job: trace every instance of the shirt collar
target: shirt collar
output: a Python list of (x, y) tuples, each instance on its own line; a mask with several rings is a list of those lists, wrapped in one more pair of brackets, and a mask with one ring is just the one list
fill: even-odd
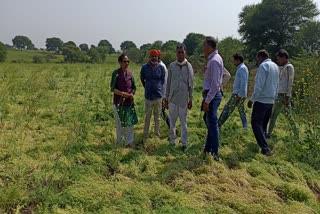
[(175, 63), (181, 66), (187, 63), (187, 59), (185, 57), (184, 61), (180, 62), (179, 63), (176, 59)]
[(218, 54), (218, 50), (215, 50), (215, 51), (211, 53), (208, 57), (208, 59), (211, 59), (214, 55)]
[(272, 60), (269, 58), (268, 58), (266, 59), (261, 63), (265, 62), (270, 61)]
[(237, 71), (241, 66), (245, 63), (242, 63), (237, 66)]

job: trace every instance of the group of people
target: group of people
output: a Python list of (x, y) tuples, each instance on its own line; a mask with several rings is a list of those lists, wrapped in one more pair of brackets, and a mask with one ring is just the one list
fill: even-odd
[[(145, 114), (143, 135), (144, 139), (149, 138), (150, 119), (153, 114), (154, 120), (154, 135), (160, 138), (160, 119), (162, 114), (170, 129), (169, 144), (173, 146), (176, 144), (176, 122), (179, 117), (181, 128), (181, 135), (182, 151), (186, 150), (188, 142), (187, 119), (188, 110), (193, 107), (194, 73), (192, 66), (186, 58), (186, 47), (183, 43), (176, 46), (176, 53), (177, 59), (166, 68), (165, 64), (161, 61), (161, 52), (152, 48), (149, 53), (149, 61), (141, 67), (140, 80), (144, 88), (145, 104)], [(262, 153), (268, 156), (272, 154), (266, 139), (271, 136), (278, 114), (283, 111), (287, 116), (294, 133), (298, 133), (297, 128), (292, 118), (290, 110), (290, 101), (294, 76), (294, 67), (288, 62), (289, 56), (287, 52), (282, 49), (277, 54), (278, 65), (272, 62), (267, 51), (261, 49), (256, 56), (259, 66), (256, 74), (253, 94), (248, 102), (248, 108), (253, 108), (251, 122), (253, 132)], [(223, 86), (230, 76), (224, 67), (223, 59), (219, 54), (217, 48), (217, 41), (212, 37), (206, 37), (203, 44), (205, 56), (207, 61), (204, 75), (201, 110), (204, 114), (204, 121), (207, 128), (207, 136), (203, 154), (212, 155), (215, 160), (219, 160), (219, 130), (237, 106), (243, 127), (246, 131), (248, 127), (244, 104), (247, 94), (249, 72), (242, 55), (237, 53), (233, 55), (234, 64), (237, 68), (234, 81), (232, 95), (218, 118), (218, 109), (223, 96), (222, 91)], [(118, 59), (120, 67), (112, 73), (111, 90), (114, 94), (113, 103), (117, 136), (115, 141), (119, 144), (124, 136), (126, 140), (126, 147), (132, 147), (134, 139), (133, 127), (138, 121), (134, 105), (134, 95), (136, 91), (136, 86), (134, 76), (128, 68), (129, 64), (129, 59), (127, 55), (121, 54)], [(165, 114), (165, 109), (169, 109), (169, 117)]]

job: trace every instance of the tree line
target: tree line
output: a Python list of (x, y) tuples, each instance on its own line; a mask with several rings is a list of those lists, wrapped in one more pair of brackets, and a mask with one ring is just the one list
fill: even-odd
[[(230, 37), (225, 38), (218, 42), (219, 53), (223, 56), (226, 69), (233, 70), (233, 65), (231, 57), (233, 53), (238, 52), (244, 55), (247, 60), (254, 62), (256, 52), (261, 49), (267, 49), (272, 55), (282, 48), (288, 50), (292, 57), (304, 54), (314, 54), (319, 55), (320, 47), (320, 22), (315, 19), (320, 14), (317, 5), (311, 0), (262, 0), (262, 2), (257, 4), (251, 4), (243, 7), (239, 15), (239, 32), (241, 39)], [(205, 35), (198, 33), (189, 33), (183, 41), (170, 40), (163, 43), (160, 40), (144, 44), (139, 47), (132, 41), (123, 41), (120, 46), (122, 52), (126, 53), (133, 61), (140, 64), (146, 62), (148, 50), (152, 48), (161, 50), (163, 52), (162, 59), (166, 65), (175, 59), (175, 48), (178, 43), (182, 42), (186, 45), (188, 58), (194, 65), (200, 69), (204, 62), (203, 51), (203, 42)], [(63, 54), (65, 62), (78, 62), (101, 63), (105, 62), (107, 55), (112, 54), (116, 52), (111, 43), (107, 40), (101, 40), (97, 46), (83, 43), (78, 46), (72, 41), (64, 43), (59, 37), (46, 38), (46, 50)], [(35, 49), (35, 47), (30, 39), (25, 36), (17, 36), (12, 39), (13, 48), (18, 49)], [(4, 61), (5, 55), (5, 47), (1, 42), (0, 47), (0, 61)], [(7, 48), (12, 46), (6, 45)]]

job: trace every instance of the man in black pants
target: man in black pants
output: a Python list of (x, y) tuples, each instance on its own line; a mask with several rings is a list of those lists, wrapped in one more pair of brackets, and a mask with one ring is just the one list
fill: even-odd
[(261, 153), (267, 156), (271, 156), (271, 150), (266, 141), (265, 132), (266, 132), (267, 124), (270, 118), (277, 91), (279, 80), (279, 69), (277, 65), (273, 62), (271, 60), (267, 51), (265, 50), (260, 50), (257, 54), (257, 60), (259, 64), (255, 79), (254, 90), (249, 102), (248, 103), (248, 108), (253, 108), (252, 114), (251, 121), (252, 128), (257, 142), (261, 149)]

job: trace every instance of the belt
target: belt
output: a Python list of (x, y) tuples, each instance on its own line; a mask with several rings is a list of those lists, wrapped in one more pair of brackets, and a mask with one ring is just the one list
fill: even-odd
[[(207, 93), (208, 95), (209, 90), (206, 90), (202, 91), (202, 96), (205, 97), (206, 97)], [(222, 95), (223, 96), (224, 96), (223, 92), (220, 88), (220, 91)]]
[(202, 95), (205, 96), (206, 96), (209, 91), (210, 90), (204, 90), (203, 92), (202, 90)]

